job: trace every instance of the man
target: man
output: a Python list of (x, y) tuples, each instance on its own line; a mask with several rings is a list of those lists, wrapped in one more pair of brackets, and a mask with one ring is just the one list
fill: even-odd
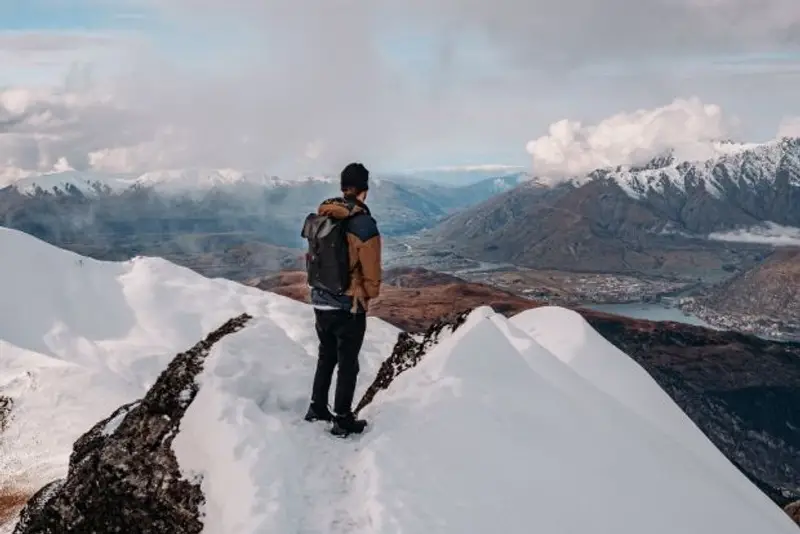
[[(305, 420), (310, 421), (333, 421), (332, 434), (339, 436), (363, 432), (367, 422), (355, 418), (352, 408), (359, 366), (359, 356), (366, 329), (366, 315), (370, 301), (379, 295), (382, 277), (381, 255), (382, 241), (377, 225), (366, 204), (369, 172), (361, 163), (351, 163), (342, 170), (340, 184), (343, 197), (326, 200), (318, 207), (316, 221), (328, 219), (343, 222), (340, 247), (346, 250), (346, 256), (341, 256), (343, 283), (335, 285), (336, 276), (329, 273), (337, 268), (335, 259), (319, 260), (315, 267), (309, 267), (309, 281), (319, 343), (318, 362), (313, 382), (311, 402)], [(334, 369), (338, 364), (338, 369), (333, 409), (335, 415), (328, 409), (328, 400)], [(305, 226), (303, 235), (331, 235), (331, 230), (307, 230)], [(322, 251), (317, 256), (333, 257), (334, 252)], [(340, 290), (327, 289), (336, 285)]]

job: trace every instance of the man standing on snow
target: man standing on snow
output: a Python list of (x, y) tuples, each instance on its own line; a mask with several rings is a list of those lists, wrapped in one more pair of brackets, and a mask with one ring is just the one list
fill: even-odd
[[(359, 356), (366, 329), (366, 315), (370, 301), (379, 295), (382, 277), (381, 255), (382, 241), (376, 222), (365, 203), (368, 191), (369, 172), (361, 163), (351, 163), (342, 170), (340, 187), (343, 197), (327, 199), (319, 207), (316, 214), (310, 214), (304, 225), (302, 235), (310, 241), (307, 259), (308, 283), (311, 289), (311, 299), (316, 318), (316, 329), (319, 340), (319, 355), (313, 383), (311, 401), (305, 420), (310, 421), (324, 420), (333, 422), (332, 434), (340, 436), (363, 432), (367, 422), (355, 418), (352, 407), (359, 368)], [(333, 409), (335, 416), (328, 409), (328, 400), (334, 369), (338, 364), (338, 371)]]

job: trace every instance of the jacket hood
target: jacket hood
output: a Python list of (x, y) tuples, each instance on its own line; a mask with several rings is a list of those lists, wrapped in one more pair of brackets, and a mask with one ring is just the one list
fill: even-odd
[(352, 216), (356, 214), (364, 212), (369, 213), (365, 206), (357, 201), (353, 201), (342, 198), (330, 198), (321, 203), (318, 209), (318, 214), (331, 217), (338, 219), (344, 219)]

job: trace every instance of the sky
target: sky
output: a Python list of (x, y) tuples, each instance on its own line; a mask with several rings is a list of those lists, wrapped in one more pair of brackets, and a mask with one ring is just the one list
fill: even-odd
[[(128, 172), (187, 167), (239, 168), (285, 175), (334, 172), (353, 159), (381, 171), (445, 166), (503, 164), (554, 168), (577, 152), (587, 162), (622, 164), (636, 154), (650, 154), (670, 144), (723, 137), (762, 142), (781, 134), (800, 135), (800, 98), (800, 2), (793, 0), (483, 0), (0, 0), (0, 175), (13, 176), (64, 169)], [(580, 167), (565, 161), (564, 172)]]

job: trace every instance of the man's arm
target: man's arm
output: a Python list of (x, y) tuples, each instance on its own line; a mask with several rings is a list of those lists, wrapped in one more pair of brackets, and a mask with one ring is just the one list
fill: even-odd
[(363, 285), (366, 297), (372, 299), (379, 296), (382, 282), (382, 237), (379, 232), (375, 221), (371, 216), (361, 215), (352, 220), (349, 230), (355, 238), (357, 253), (363, 276)]
[(379, 234), (365, 241), (359, 249), (359, 258), (362, 268), (364, 289), (367, 297), (371, 299), (379, 297), (382, 279), (382, 263), (381, 265), (382, 240)]

